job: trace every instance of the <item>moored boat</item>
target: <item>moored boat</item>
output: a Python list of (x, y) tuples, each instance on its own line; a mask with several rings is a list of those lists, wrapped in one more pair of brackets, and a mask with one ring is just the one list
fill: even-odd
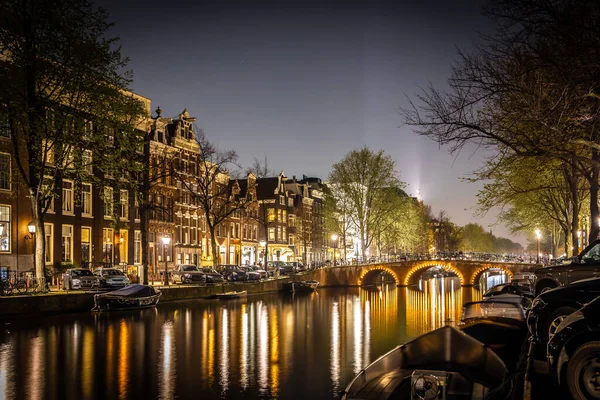
[(309, 292), (314, 291), (318, 288), (319, 282), (315, 280), (305, 280), (303, 281), (297, 281), (289, 282), (288, 285), (288, 289), (292, 292)]
[(489, 297), (482, 301), (466, 303), (463, 307), (463, 314), (459, 326), (462, 331), (488, 346), (503, 360), (509, 369), (513, 369), (519, 359), (527, 334), (525, 309), (530, 302), (529, 298), (511, 294), (502, 294)]
[(471, 399), (475, 398), (500, 399), (506, 395), (503, 384), (508, 374), (506, 367), (500, 358), (482, 343), (451, 326), (446, 326), (420, 336), (392, 350), (375, 361), (360, 372), (347, 387), (342, 394), (341, 399)]
[(153, 307), (157, 305), (160, 297), (162, 293), (151, 286), (139, 284), (134, 284), (115, 291), (94, 295), (94, 307), (91, 311), (100, 311), (123, 310), (147, 308)]
[(237, 298), (246, 297), (247, 295), (247, 291), (228, 291), (230, 292), (219, 293), (214, 296), (219, 299), (233, 299)]

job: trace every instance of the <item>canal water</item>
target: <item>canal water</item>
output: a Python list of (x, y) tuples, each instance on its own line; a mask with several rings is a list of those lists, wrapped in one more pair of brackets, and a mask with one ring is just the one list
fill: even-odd
[(396, 346), (425, 332), (459, 320), (463, 303), (480, 299), (482, 290), (489, 285), (504, 280), (504, 276), (485, 276), (481, 288), (461, 288), (459, 279), (450, 277), (422, 280), (417, 287), (402, 288), (384, 284), (369, 288), (323, 288), (313, 293), (291, 295), (280, 293), (248, 297), (243, 300), (196, 300), (160, 304), (156, 309), (104, 314), (83, 313), (21, 320), (3, 324), (0, 334), (0, 398), (11, 399), (218, 399), (222, 398), (335, 399), (339, 393), (362, 368)]

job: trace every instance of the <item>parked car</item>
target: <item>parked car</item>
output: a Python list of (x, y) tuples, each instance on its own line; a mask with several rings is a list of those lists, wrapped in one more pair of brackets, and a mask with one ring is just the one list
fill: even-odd
[(171, 275), (174, 282), (189, 283), (195, 282), (200, 283), (206, 282), (206, 277), (205, 273), (201, 271), (198, 267), (192, 264), (178, 264), (175, 268)]
[(261, 274), (249, 266), (240, 266), (239, 268), (241, 273), (245, 275), (243, 279), (241, 280), (255, 281), (259, 281), (261, 278)]
[(568, 264), (539, 268), (535, 270), (536, 279), (535, 290), (535, 294), (538, 295), (547, 290), (584, 279), (595, 277), (600, 277), (600, 240), (596, 240), (589, 245), (576, 257)]
[(224, 278), (228, 281), (244, 281), (248, 280), (246, 275), (244, 271), (242, 271), (238, 265), (218, 265), (216, 268), (219, 273), (223, 275)]
[(90, 289), (96, 288), (100, 288), (101, 284), (99, 277), (94, 275), (89, 269), (79, 268), (72, 269), (67, 269), (63, 275), (63, 282), (62, 286), (63, 290)]
[(567, 389), (573, 399), (590, 399), (599, 397), (598, 388), (598, 380), (600, 352), (600, 297), (598, 297), (579, 310), (571, 314), (558, 326), (554, 335), (547, 345), (547, 357), (553, 376), (558, 385)]
[(220, 283), (225, 281), (224, 277), (218, 272), (214, 269), (207, 267), (201, 267), (200, 270), (205, 274), (206, 278), (206, 283)]
[(303, 265), (302, 262), (297, 261), (295, 262), (291, 262), (287, 264), (292, 265), (295, 267), (295, 271), (298, 272), (303, 272), (307, 270), (306, 266)]
[(296, 267), (294, 264), (290, 263), (287, 263), (279, 267), (279, 274), (282, 275), (292, 275), (296, 273), (297, 272)]
[(253, 269), (256, 272), (260, 274), (261, 279), (266, 279), (268, 278), (268, 274), (266, 270), (265, 271), (262, 267), (255, 265), (250, 265), (249, 267)]
[(99, 276), (101, 287), (112, 288), (122, 288), (130, 284), (130, 282), (128, 278), (123, 272), (118, 269), (114, 268), (99, 268), (94, 271), (94, 275)]
[(483, 295), (484, 298), (487, 298), (499, 295), (508, 294), (514, 294), (525, 297), (531, 299), (535, 298), (529, 285), (521, 285), (519, 282), (513, 282), (496, 285), (491, 288), (485, 293)]
[(280, 273), (280, 271), (281, 267), (285, 266), (287, 263), (283, 261), (269, 261), (267, 264), (267, 268), (266, 270), (270, 276), (274, 276)]
[(586, 303), (590, 302), (600, 295), (600, 278), (591, 278), (546, 291), (535, 298), (529, 311), (527, 323), (532, 337), (544, 349), (549, 340), (555, 333), (557, 328), (565, 318), (582, 307)]

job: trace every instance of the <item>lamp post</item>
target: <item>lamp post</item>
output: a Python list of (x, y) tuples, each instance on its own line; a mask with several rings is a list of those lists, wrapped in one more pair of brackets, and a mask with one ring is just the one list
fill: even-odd
[(335, 267), (336, 263), (336, 256), (337, 242), (338, 236), (335, 234), (334, 233), (331, 237), (332, 240), (334, 245), (333, 248), (334, 248), (333, 253), (333, 264)]
[(266, 242), (265, 240), (261, 240), (259, 243), (260, 245), (263, 249), (263, 267), (266, 271), (267, 265), (267, 257), (266, 250), (265, 245), (266, 247)]
[(169, 244), (171, 239), (167, 236), (163, 236), (162, 240), (164, 247), (163, 251), (165, 258), (165, 273), (164, 280), (165, 286), (169, 286), (168, 273), (167, 250), (166, 252), (167, 247)]
[(536, 229), (535, 231), (537, 239), (537, 264), (541, 263), (540, 262), (540, 245), (541, 233), (540, 229)]
[[(25, 235), (25, 240), (33, 240), (35, 236), (36, 231), (36, 227), (34, 221), (30, 221), (27, 227), (28, 229), (29, 235)], [(35, 241), (33, 241), (32, 249), (33, 263), (33, 267), (34, 275), (35, 277), (36, 270), (35, 259), (36, 261), (35, 252)], [(0, 230), (0, 235), (1, 237), (2, 233)]]

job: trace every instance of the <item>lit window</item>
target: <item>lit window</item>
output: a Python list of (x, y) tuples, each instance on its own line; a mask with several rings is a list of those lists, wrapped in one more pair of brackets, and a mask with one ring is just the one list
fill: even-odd
[(109, 187), (105, 187), (104, 190), (104, 216), (107, 217), (111, 217), (113, 213), (113, 200), (114, 202), (113, 195), (113, 188)]
[(67, 263), (71, 263), (73, 260), (73, 226), (69, 225), (62, 225), (62, 262)]
[(142, 260), (142, 238), (141, 231), (134, 231), (134, 264), (141, 264)]
[(45, 265), (53, 264), (54, 237), (53, 232), (53, 228), (54, 224), (46, 223), (44, 224), (45, 244)]
[(11, 248), (11, 214), (11, 210), (9, 206), (0, 205), (0, 252), (10, 252)]
[(92, 214), (92, 185), (90, 184), (82, 184), (82, 213), (85, 215), (91, 216)]
[(63, 181), (62, 188), (62, 209), (64, 213), (73, 214), (73, 183), (69, 181)]
[(275, 221), (276, 218), (275, 213), (275, 209), (271, 208), (269, 208), (268, 211), (268, 221), (270, 222)]
[(86, 263), (91, 261), (91, 227), (81, 227), (81, 261), (83, 265), (84, 261)]
[(129, 216), (129, 203), (128, 198), (129, 192), (126, 190), (121, 190), (120, 193), (120, 215), (122, 219), (127, 220)]
[(275, 229), (276, 228), (273, 227), (269, 228), (269, 239), (270, 241), (274, 241), (275, 239)]

